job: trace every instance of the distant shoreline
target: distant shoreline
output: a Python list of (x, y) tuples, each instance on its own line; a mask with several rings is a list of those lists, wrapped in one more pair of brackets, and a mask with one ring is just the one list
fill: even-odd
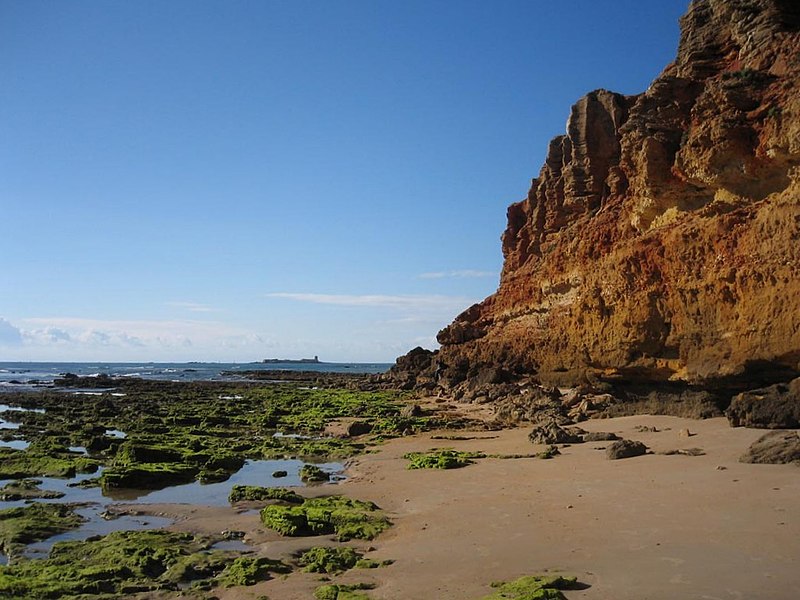
[(264, 359), (259, 363), (264, 364), (322, 364), (317, 355), (312, 358), (292, 359), (282, 359), (272, 358)]

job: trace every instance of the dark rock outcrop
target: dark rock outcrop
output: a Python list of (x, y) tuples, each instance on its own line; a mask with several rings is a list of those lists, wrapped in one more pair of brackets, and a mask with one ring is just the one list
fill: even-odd
[(726, 413), (731, 425), (735, 427), (740, 426), (771, 429), (790, 428), (800, 428), (800, 377), (787, 384), (778, 384), (765, 388), (742, 393), (734, 397)]
[(606, 450), (606, 457), (610, 460), (615, 460), (639, 456), (643, 455), (647, 453), (647, 447), (642, 442), (625, 439), (624, 439), (613, 442)]
[(548, 445), (555, 444), (565, 444), (580, 443), (583, 441), (580, 436), (562, 427), (554, 420), (544, 420), (537, 424), (529, 434), (528, 438), (531, 443)]
[(437, 378), (437, 372), (434, 363), (437, 352), (424, 349), (420, 347), (416, 347), (404, 355), (398, 358), (390, 370), (383, 378), (400, 389), (434, 389)]

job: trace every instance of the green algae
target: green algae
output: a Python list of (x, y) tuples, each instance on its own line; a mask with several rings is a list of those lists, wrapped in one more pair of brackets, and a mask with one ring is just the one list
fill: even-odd
[(405, 454), (404, 458), (409, 460), (408, 469), (450, 469), (461, 468), (474, 463), (474, 459), (487, 457), (483, 452), (472, 452), (458, 451), (451, 449), (433, 449), (427, 452), (417, 452)]
[(9, 566), (0, 566), (0, 597), (31, 598), (118, 598), (127, 594), (159, 590), (178, 590), (190, 584), (201, 587), (247, 585), (269, 578), (270, 573), (287, 573), (291, 568), (281, 562), (262, 557), (239, 556), (236, 552), (210, 551), (213, 540), (180, 533), (161, 531), (122, 531), (84, 541), (61, 542), (54, 545), (48, 559), (24, 560)]
[(354, 568), (362, 558), (364, 556), (351, 547), (312, 547), (301, 554), (297, 562), (304, 567), (304, 571), (331, 574), (345, 571)]
[(271, 436), (261, 445), (261, 457), (266, 459), (283, 458), (289, 458), (312, 459), (319, 458), (340, 459), (347, 458), (360, 453), (366, 449), (367, 444), (346, 438), (337, 438), (329, 437), (308, 439), (283, 436), (279, 437)]
[(318, 483), (330, 481), (330, 475), (317, 466), (310, 464), (305, 464), (300, 470), (299, 474), (301, 481), (311, 483)]
[(105, 488), (121, 488), (158, 489), (172, 485), (190, 482), (197, 479), (205, 483), (223, 481), (244, 466), (245, 458), (230, 451), (218, 448), (207, 448), (211, 445), (195, 439), (184, 439), (180, 448), (164, 443), (152, 443), (149, 438), (144, 436), (138, 439), (127, 441), (119, 446), (110, 467), (101, 478), (101, 485)]
[(34, 449), (20, 450), (0, 446), (0, 479), (18, 479), (42, 476), (68, 478), (73, 477), (78, 473), (91, 473), (97, 470), (99, 462), (88, 458), (76, 456), (68, 452), (61, 454), (51, 455), (39, 452)]
[(32, 503), (26, 506), (0, 510), (0, 550), (9, 557), (10, 562), (14, 560), (17, 554), (21, 552), (27, 544), (46, 539), (54, 535), (74, 529), (80, 526), (86, 519), (75, 513), (72, 506), (61, 504)]
[(576, 577), (540, 575), (533, 576), (525, 576), (510, 582), (494, 582), (490, 585), (498, 590), (480, 600), (567, 600), (561, 591), (571, 589), (576, 585)]
[(330, 584), (317, 587), (314, 593), (315, 600), (371, 600), (368, 595), (361, 593), (361, 590), (367, 590), (375, 588), (373, 584), (360, 583), (351, 585), (337, 584)]
[(270, 578), (271, 573), (286, 573), (291, 572), (291, 568), (280, 561), (275, 560), (264, 557), (243, 556), (236, 559), (228, 565), (218, 578), (219, 584), (225, 587), (242, 586), (248, 586)]
[[(297, 384), (264, 384), (213, 382), (156, 382), (124, 378), (107, 382), (123, 394), (73, 395), (65, 403), (63, 392), (48, 390), (10, 393), (9, 403), (44, 409), (47, 413), (27, 412), (18, 414), (23, 425), (20, 434), (32, 444), (27, 452), (0, 448), (0, 477), (67, 476), (105, 466), (104, 487), (161, 487), (190, 480), (221, 481), (240, 468), (247, 459), (277, 458), (340, 459), (367, 451), (371, 444), (406, 433), (464, 425), (450, 417), (402, 415), (405, 393), (397, 391), (363, 391), (344, 389), (304, 389)], [(333, 419), (354, 418), (370, 423), (373, 432), (356, 442), (349, 438), (322, 437), (326, 426)], [(91, 458), (68, 452), (70, 446), (84, 446), (91, 454)], [(123, 440), (108, 433), (115, 429), (128, 435)], [(275, 432), (304, 434), (300, 437), (274, 436)]]
[(329, 496), (327, 497), (307, 499), (300, 505), (290, 506), (270, 505), (261, 510), (261, 520), (266, 527), (286, 536), (304, 536), (336, 534), (341, 542), (354, 538), (370, 540), (392, 525), (374, 503), (356, 500), (341, 496)]
[(100, 484), (103, 489), (125, 488), (144, 489), (159, 489), (177, 484), (188, 483), (194, 480), (199, 472), (197, 467), (180, 463), (144, 463), (134, 466), (111, 467), (104, 472), (100, 478)]
[(258, 486), (240, 485), (234, 485), (231, 490), (228, 499), (230, 503), (245, 501), (279, 501), (291, 504), (301, 504), (306, 500), (302, 496), (291, 490), (284, 488), (267, 488)]
[(373, 569), (391, 565), (395, 562), (393, 559), (388, 559), (380, 561), (377, 561), (373, 559), (366, 558), (362, 558), (357, 561), (354, 568), (365, 569)]
[(537, 458), (546, 460), (551, 459), (561, 454), (557, 446), (553, 445), (549, 445), (542, 451), (536, 454)]

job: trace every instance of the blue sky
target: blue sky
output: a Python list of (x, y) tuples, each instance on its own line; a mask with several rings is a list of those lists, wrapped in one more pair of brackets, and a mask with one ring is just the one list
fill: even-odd
[(630, 94), (642, 92), (675, 54), (685, 0), (537, 2), (530, 0), (486, 0), (112, 1), (0, 0), (0, 257), (0, 360), (238, 361), (318, 355), (328, 361), (391, 361), (417, 344), (433, 348), (436, 332), (465, 308), (496, 290), (502, 261), (500, 241), (507, 205), (524, 197), (543, 160), (549, 138), (562, 133), (572, 102), (599, 87)]

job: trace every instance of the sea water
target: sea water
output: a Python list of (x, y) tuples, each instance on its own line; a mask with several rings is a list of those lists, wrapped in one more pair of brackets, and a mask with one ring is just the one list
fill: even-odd
[(52, 385), (54, 379), (70, 373), (80, 376), (93, 376), (106, 375), (114, 377), (135, 377), (151, 380), (178, 381), (236, 381), (242, 379), (234, 375), (225, 374), (245, 371), (272, 370), (314, 371), (330, 373), (375, 374), (386, 372), (392, 365), (388, 363), (309, 363), (287, 362), (264, 363), (121, 363), (85, 362), (77, 363), (57, 362), (53, 363), (15, 362), (0, 362), (0, 391)]

